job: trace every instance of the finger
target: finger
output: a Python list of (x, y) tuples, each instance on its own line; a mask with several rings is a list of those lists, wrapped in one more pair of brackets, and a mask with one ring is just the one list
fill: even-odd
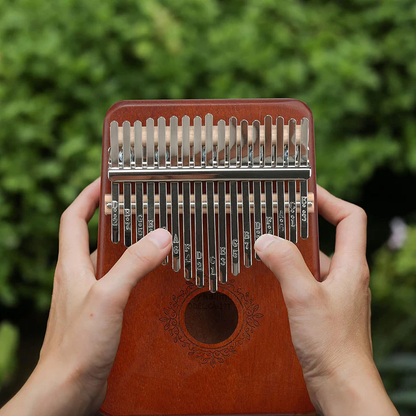
[(285, 299), (290, 298), (290, 299), (305, 298), (316, 284), (316, 280), (310, 272), (300, 252), (294, 244), (281, 238), (269, 234), (265, 234), (256, 240), (254, 247), (257, 253), (261, 259), (266, 265), (275, 275), (280, 282)]
[(330, 268), (330, 272), (335, 269), (338, 269), (350, 272), (366, 265), (366, 236), (367, 222), (366, 215), (363, 209), (353, 204), (347, 202), (335, 197), (323, 188), (318, 186), (318, 202), (319, 212), (327, 221), (336, 226), (336, 237), (335, 252), (332, 258)]
[(330, 266), (331, 264), (331, 260), (326, 254), (321, 251), (320, 251), (319, 255), (320, 259), (320, 271), (321, 279), (324, 280), (326, 279), (329, 273)]
[(89, 248), (89, 242), (88, 223), (98, 207), (100, 191), (100, 177), (84, 189), (71, 205), (66, 209), (61, 218), (59, 237), (59, 260), (67, 264), (71, 267), (84, 268), (95, 271), (91, 262)]
[(160, 228), (148, 234), (138, 242), (128, 248), (120, 259), (106, 275), (97, 283), (105, 288), (105, 292), (110, 294), (118, 306), (124, 308), (131, 291), (141, 278), (147, 274), (160, 264), (166, 257), (171, 247), (172, 238), (170, 233), (164, 229)]
[(94, 270), (94, 275), (96, 275), (97, 265), (97, 249), (90, 254), (90, 256), (91, 262), (93, 266)]

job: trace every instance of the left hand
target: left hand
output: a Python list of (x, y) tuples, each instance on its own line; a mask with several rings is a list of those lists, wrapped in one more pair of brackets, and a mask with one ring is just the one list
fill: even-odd
[(100, 191), (100, 180), (98, 179), (87, 187), (61, 216), (59, 256), (55, 274), (51, 308), (44, 342), (37, 367), (23, 388), (0, 412), (0, 416), (17, 415), (57, 415), (61, 416), (86, 415), (98, 410), (104, 399), (106, 391), (106, 382), (114, 361), (120, 340), (124, 308), (131, 292), (139, 280), (162, 262), (166, 257), (171, 247), (171, 234), (165, 230), (159, 228), (138, 242), (129, 247), (107, 275), (98, 281), (95, 277), (96, 257), (95, 251), (90, 257), (89, 246), (88, 223), (98, 206)]

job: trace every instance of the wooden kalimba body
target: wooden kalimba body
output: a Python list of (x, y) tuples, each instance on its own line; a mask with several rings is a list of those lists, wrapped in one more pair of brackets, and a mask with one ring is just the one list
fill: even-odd
[(319, 280), (319, 262), (313, 122), (311, 111), (300, 101), (289, 99), (245, 100), (123, 101), (111, 107), (104, 120), (100, 217), (97, 278), (106, 274), (129, 246), (157, 227), (167, 228), (172, 234), (172, 252), (163, 264), (141, 280), (133, 291), (125, 310), (121, 340), (116, 360), (108, 381), (108, 392), (101, 412), (106, 415), (201, 415), (234, 414), (302, 415), (314, 413), (291, 340), (287, 313), (278, 280), (254, 254), (254, 241), (263, 233), (275, 234), (296, 243), (313, 275)]

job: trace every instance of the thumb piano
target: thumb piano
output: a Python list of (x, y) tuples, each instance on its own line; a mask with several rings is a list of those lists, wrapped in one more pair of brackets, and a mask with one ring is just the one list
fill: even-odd
[(129, 416), (150, 415), (303, 415), (315, 414), (291, 340), (287, 312), (278, 280), (256, 256), (253, 243), (264, 233), (277, 235), (296, 244), (312, 274), (319, 280), (319, 259), (313, 119), (310, 109), (300, 101), (289, 99), (249, 100), (122, 101), (112, 106), (105, 117), (103, 135), (102, 174), (97, 279), (106, 274), (128, 247), (158, 227), (168, 229), (172, 235), (172, 251), (161, 265), (141, 280), (132, 292), (125, 310), (120, 346), (108, 382), (108, 390), (101, 412), (105, 415)]

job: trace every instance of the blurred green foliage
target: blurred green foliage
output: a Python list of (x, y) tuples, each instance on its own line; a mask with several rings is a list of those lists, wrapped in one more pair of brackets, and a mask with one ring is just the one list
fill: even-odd
[[(401, 250), (392, 251), (385, 247), (381, 248), (376, 256), (372, 274), (372, 295), (377, 302), (374, 311), (383, 316), (377, 323), (380, 327), (374, 327), (377, 334), (383, 334), (377, 341), (377, 353), (381, 357), (395, 350), (396, 345), (400, 345), (401, 349), (405, 351), (416, 351), (416, 287), (415, 283), (416, 277), (416, 225), (408, 230), (406, 243)], [(389, 338), (382, 332), (389, 333)]]
[[(293, 97), (306, 101), (315, 116), (318, 181), (339, 196), (355, 201), (377, 170), (384, 167), (399, 172), (416, 172), (416, 4), (411, 0), (288, 1), (280, 0), (174, 0), (62, 0), (55, 2), (43, 0), (0, 0), (0, 190), (0, 303), (5, 307), (15, 308), (22, 300), (33, 300), (33, 308), (47, 309), (57, 252), (57, 235), (60, 214), (86, 184), (99, 175), (102, 121), (106, 111), (114, 102), (124, 99), (278, 97)], [(404, 248), (394, 253), (383, 247), (376, 256), (373, 277), (375, 333), (375, 348), (378, 359), (382, 360), (394, 353), (415, 350), (414, 335), (416, 318), (415, 263), (416, 240), (412, 231)], [(97, 223), (95, 218), (91, 225), (93, 246), (95, 241)]]
[(373, 320), (373, 341), (375, 348), (375, 357), (387, 388), (391, 394), (392, 399), (402, 410), (401, 415), (415, 413), (405, 413), (411, 409), (416, 409), (416, 272), (416, 225), (407, 230), (407, 237), (405, 245), (400, 250), (394, 251), (390, 250), (386, 247), (382, 247), (376, 254), (372, 275), (373, 314), (377, 315), (377, 320)]
[(19, 336), (18, 331), (15, 327), (5, 320), (4, 322), (0, 323), (0, 386), (8, 380), (12, 374), (15, 368), (16, 364), (16, 351), (17, 349)]

